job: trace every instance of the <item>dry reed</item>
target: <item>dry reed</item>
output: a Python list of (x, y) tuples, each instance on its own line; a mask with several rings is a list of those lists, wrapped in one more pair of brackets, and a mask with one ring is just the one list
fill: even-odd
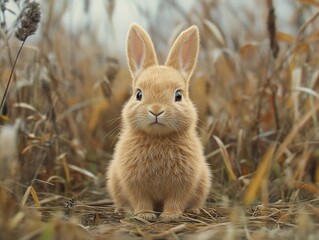
[[(301, 1), (292, 8), (294, 15), (287, 24), (296, 34), (281, 31), (280, 24), (281, 18), (280, 13), (271, 0), (261, 1), (258, 13), (245, 8), (239, 11), (225, 1), (198, 1), (186, 12), (182, 6), (183, 1), (162, 1), (159, 10), (151, 18), (141, 4), (135, 8), (146, 17), (154, 41), (159, 51), (167, 48), (169, 26), (165, 31), (158, 27), (157, 19), (162, 18), (162, 12), (167, 11), (174, 20), (170, 31), (191, 24), (198, 24), (201, 34), (201, 54), (196, 76), (192, 79), (191, 96), (199, 111), (199, 131), (204, 142), (206, 155), (214, 176), (213, 187), (207, 204), (198, 215), (186, 214), (178, 221), (169, 223), (144, 221), (128, 211), (116, 211), (105, 190), (104, 172), (112, 155), (115, 140), (120, 129), (120, 114), (121, 106), (129, 96), (129, 74), (126, 66), (121, 64), (120, 56), (109, 55), (104, 45), (97, 41), (95, 29), (89, 29), (75, 34), (67, 31), (63, 26), (61, 20), (70, 6), (68, 1), (61, 2), (60, 8), (52, 1), (41, 1), (41, 8), (44, 12), (37, 43), (33, 46), (24, 43), (26, 39), (36, 31), (40, 20), (40, 5), (33, 1), (13, 1), (21, 10), (16, 13), (18, 30), (9, 27), (4, 17), (8, 4), (6, 0), (0, 0), (1, 35), (0, 40), (0, 89), (7, 89), (8, 94), (4, 94), (0, 115), (0, 239), (233, 239), (260, 239), (317, 238), (319, 234), (319, 185), (318, 119), (319, 61), (318, 14), (316, 1)], [(13, 32), (23, 42), (16, 59), (12, 61), (12, 47), (15, 43), (11, 36)], [(118, 2), (110, 1), (106, 6), (109, 23), (115, 24), (114, 14)], [(90, 1), (85, 1), (83, 14), (89, 14), (92, 6)]]

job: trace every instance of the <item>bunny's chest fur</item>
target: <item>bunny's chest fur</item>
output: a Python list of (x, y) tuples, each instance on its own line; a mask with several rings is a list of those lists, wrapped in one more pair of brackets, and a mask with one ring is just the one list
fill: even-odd
[(173, 190), (168, 188), (178, 188), (182, 186), (188, 186), (193, 184), (196, 182), (199, 175), (200, 159), (195, 159), (198, 154), (195, 154), (195, 149), (190, 145), (183, 144), (183, 141), (179, 142), (178, 139), (154, 139), (141, 141), (141, 139), (131, 139), (131, 142), (124, 142), (121, 144), (126, 144), (128, 150), (119, 155), (121, 166), (121, 175), (127, 184), (128, 183), (132, 187), (137, 186), (148, 191), (152, 189), (161, 194), (166, 191), (171, 191)]

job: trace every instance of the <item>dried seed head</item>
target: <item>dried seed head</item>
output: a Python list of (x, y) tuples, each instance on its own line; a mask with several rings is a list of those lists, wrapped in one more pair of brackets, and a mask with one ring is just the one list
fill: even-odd
[(107, 57), (106, 60), (106, 64), (107, 68), (106, 71), (106, 75), (109, 81), (112, 82), (115, 78), (117, 75), (119, 71), (119, 60), (117, 58), (113, 57)]
[(268, 15), (267, 24), (268, 32), (270, 40), (270, 47), (272, 51), (273, 57), (276, 59), (278, 56), (279, 51), (279, 47), (278, 43), (276, 39), (276, 21), (275, 8), (274, 8), (272, 0), (267, 0), (268, 8)]
[(34, 34), (36, 31), (38, 27), (39, 23), (41, 19), (41, 13), (39, 3), (33, 1), (33, 2), (28, 3), (25, 7), (23, 11), (20, 19), (20, 23), (15, 33), (16, 38), (20, 40), (21, 41), (25, 41), (27, 37)]
[(103, 94), (106, 99), (110, 99), (112, 96), (112, 91), (111, 84), (108, 78), (105, 75), (105, 78), (100, 82), (100, 86), (102, 90)]

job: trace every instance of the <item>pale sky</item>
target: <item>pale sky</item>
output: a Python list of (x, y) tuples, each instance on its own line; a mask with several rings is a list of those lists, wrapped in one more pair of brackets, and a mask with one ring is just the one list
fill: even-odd
[[(68, 31), (75, 32), (85, 28), (89, 28), (96, 32), (97, 38), (101, 43), (106, 45), (106, 49), (113, 51), (115, 55), (119, 54), (123, 55), (127, 31), (131, 23), (136, 22), (147, 29), (149, 21), (142, 15), (138, 8), (143, 9), (151, 20), (153, 24), (155, 23), (158, 28), (158, 32), (168, 38), (173, 31), (176, 23), (183, 18), (171, 8), (167, 7), (161, 12), (162, 8), (158, 8), (159, 4), (165, 2), (160, 0), (115, 0), (115, 7), (112, 26), (109, 21), (105, 4), (106, 0), (90, 0), (90, 11), (84, 14), (84, 0), (68, 0), (69, 4), (66, 13), (63, 17), (62, 22)], [(228, 8), (222, 6), (230, 5), (234, 9), (239, 10), (237, 15), (243, 22), (248, 17), (241, 13), (241, 9), (248, 9), (250, 13), (256, 16), (256, 22), (248, 22), (256, 32), (261, 31), (265, 25), (264, 20), (260, 17), (261, 11), (265, 6), (265, 0), (219, 0), (219, 8), (213, 10), (225, 35), (234, 31), (238, 31), (236, 23), (237, 19), (228, 11)], [(297, 4), (295, 0), (274, 0), (277, 17), (277, 26), (278, 30), (292, 34), (294, 34), (295, 29), (292, 29), (287, 23), (291, 19), (293, 12), (293, 5)], [(197, 0), (176, 0), (183, 9), (187, 12), (193, 7)], [(55, 6), (57, 9), (62, 6), (63, 0), (55, 0)], [(7, 6), (15, 11), (15, 7), (11, 0)], [(14, 18), (13, 14), (8, 14), (7, 18), (12, 22)], [(248, 11), (242, 11), (244, 14)]]

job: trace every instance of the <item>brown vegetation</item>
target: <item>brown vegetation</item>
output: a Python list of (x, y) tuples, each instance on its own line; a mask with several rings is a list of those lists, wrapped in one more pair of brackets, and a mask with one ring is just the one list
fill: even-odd
[[(318, 2), (314, 0), (301, 0), (292, 2), (295, 16), (288, 24), (296, 33), (292, 34), (279, 30), (276, 26), (280, 19), (271, 1), (258, 1), (258, 19), (249, 9), (238, 11), (222, 1), (198, 1), (188, 13), (179, 6), (184, 1), (162, 1), (161, 11), (173, 10), (183, 17), (177, 23), (186, 25), (197, 24), (201, 34), (201, 52), (199, 64), (191, 86), (192, 98), (198, 108), (200, 117), (199, 130), (214, 177), (213, 186), (207, 206), (200, 215), (186, 215), (179, 221), (170, 223), (148, 222), (127, 212), (116, 212), (105, 190), (105, 169), (111, 157), (116, 137), (120, 129), (120, 113), (122, 105), (130, 94), (128, 69), (126, 65), (120, 65), (120, 56), (108, 55), (104, 46), (96, 40), (96, 34), (92, 28), (76, 34), (68, 32), (60, 22), (69, 2), (61, 1), (65, 6), (58, 9), (54, 0), (41, 1), (42, 17), (36, 45), (28, 45), (29, 37), (22, 37), (23, 44), (14, 38), (15, 26), (20, 26), (25, 0), (15, 1), (22, 11), (13, 13), (19, 18), (12, 28), (8, 28), (3, 12), (12, 11), (6, 8), (8, 1), (0, 0), (0, 89), (1, 99), (10, 78), (11, 83), (0, 113), (0, 239), (179, 239), (243, 238), (254, 239), (319, 237), (319, 153), (318, 149), (319, 67), (319, 23)], [(220, 9), (225, 9), (237, 21), (229, 23), (231, 31), (222, 28), (221, 20), (216, 17)], [(155, 42), (167, 44), (167, 31), (164, 38), (154, 30), (157, 23), (150, 20), (149, 31)], [(111, 21), (116, 1), (109, 1), (106, 13)], [(262, 22), (261, 30), (250, 25), (256, 22)], [(90, 7), (91, 1), (86, 1), (86, 8)], [(138, 6), (142, 14), (148, 15)], [(175, 28), (180, 31), (181, 25)]]

